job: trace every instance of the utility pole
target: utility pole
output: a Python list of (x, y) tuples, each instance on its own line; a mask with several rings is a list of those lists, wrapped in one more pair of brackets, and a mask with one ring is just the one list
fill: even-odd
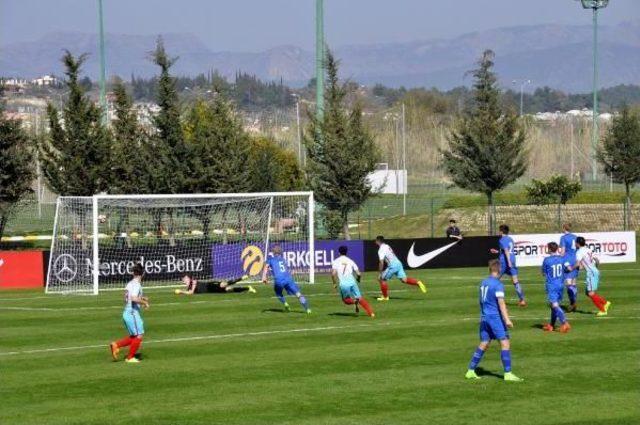
[(99, 78), (100, 94), (100, 103), (102, 110), (102, 122), (105, 126), (108, 122), (108, 114), (106, 96), (106, 88), (105, 53), (104, 35), (103, 14), (103, 0), (98, 0), (99, 34), (99, 43), (100, 65), (100, 74)]
[(403, 215), (407, 216), (406, 215), (406, 205), (408, 186), (408, 172), (406, 162), (406, 129), (405, 120), (406, 116), (405, 111), (405, 105), (406, 104), (402, 103), (402, 146), (403, 176)]
[(324, 13), (323, 0), (316, 0), (316, 119), (319, 123), (323, 121), (324, 103), (324, 95), (325, 53), (324, 30)]
[(520, 82), (520, 106), (519, 110), (520, 112), (520, 116), (524, 116), (524, 87), (532, 82), (529, 78), (524, 80), (513, 80), (512, 83), (514, 84), (518, 84), (516, 83)]

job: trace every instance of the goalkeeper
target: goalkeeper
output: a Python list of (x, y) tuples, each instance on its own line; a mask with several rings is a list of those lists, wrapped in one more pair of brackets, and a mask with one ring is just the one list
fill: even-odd
[(182, 279), (182, 283), (186, 286), (184, 290), (176, 289), (175, 294), (178, 295), (189, 295), (207, 293), (218, 293), (241, 292), (247, 292), (254, 293), (257, 291), (251, 286), (236, 286), (237, 283), (249, 278), (246, 275), (239, 278), (227, 280), (208, 280), (198, 281), (190, 274), (185, 274)]

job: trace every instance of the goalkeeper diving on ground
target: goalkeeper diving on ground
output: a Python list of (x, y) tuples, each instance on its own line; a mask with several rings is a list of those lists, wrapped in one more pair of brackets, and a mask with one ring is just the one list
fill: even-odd
[(238, 286), (236, 284), (249, 278), (246, 275), (238, 278), (227, 280), (203, 280), (199, 281), (193, 278), (192, 274), (185, 274), (182, 279), (182, 283), (185, 285), (185, 289), (175, 289), (175, 295), (190, 295), (208, 293), (218, 293), (243, 292), (256, 293), (256, 291), (251, 285), (245, 286)]

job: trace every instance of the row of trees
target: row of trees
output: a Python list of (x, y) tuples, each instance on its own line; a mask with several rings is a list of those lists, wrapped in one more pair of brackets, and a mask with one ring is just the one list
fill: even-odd
[[(50, 132), (39, 145), (39, 157), (44, 178), (55, 193), (74, 196), (84, 196), (102, 192), (117, 193), (200, 193), (296, 190), (302, 186), (301, 172), (293, 155), (282, 149), (274, 140), (250, 137), (244, 130), (242, 123), (229, 101), (222, 95), (215, 95), (210, 100), (199, 99), (185, 111), (181, 109), (175, 78), (169, 73), (175, 59), (169, 57), (160, 39), (153, 55), (154, 62), (159, 68), (156, 101), (161, 110), (153, 117), (153, 128), (145, 128), (138, 121), (132, 98), (120, 80), (113, 86), (115, 117), (110, 128), (103, 124), (101, 110), (87, 96), (78, 80), (84, 56), (77, 58), (67, 52), (63, 59), (66, 71), (66, 84), (69, 91), (68, 100), (62, 111), (49, 104), (47, 110)], [(274, 156), (274, 164), (267, 170), (262, 166), (263, 175), (256, 177), (254, 171), (262, 163), (265, 155)]]
[[(38, 154), (45, 180), (55, 192), (62, 195), (86, 196), (102, 192), (119, 193), (207, 193), (298, 190), (305, 187), (311, 189), (324, 207), (324, 220), (333, 238), (341, 232), (348, 239), (348, 213), (359, 209), (368, 198), (375, 195), (367, 179), (380, 158), (373, 138), (362, 121), (362, 110), (355, 96), (350, 96), (355, 85), (338, 79), (338, 63), (329, 51), (326, 64), (327, 86), (323, 118), (318, 120), (309, 112), (310, 124), (305, 133), (307, 168), (302, 170), (293, 154), (280, 148), (274, 140), (252, 137), (245, 132), (232, 103), (219, 91), (209, 100), (200, 99), (182, 111), (175, 79), (169, 72), (176, 59), (169, 58), (160, 40), (152, 58), (160, 70), (157, 80), (157, 103), (161, 110), (154, 116), (152, 129), (141, 126), (133, 109), (131, 97), (121, 82), (115, 84), (115, 119), (109, 128), (102, 123), (100, 110), (86, 95), (79, 76), (84, 57), (76, 58), (68, 52), (64, 57), (69, 97), (62, 111), (48, 105), (49, 133), (38, 145)], [(489, 205), (489, 229), (493, 234), (491, 214), (494, 194), (523, 176), (528, 164), (527, 134), (514, 109), (504, 106), (493, 69), (493, 53), (486, 50), (473, 73), (474, 80), (471, 100), (467, 103), (449, 136), (449, 145), (441, 151), (443, 166), (454, 185), (467, 190), (485, 194)], [(33, 177), (34, 149), (17, 121), (9, 120), (0, 116), (0, 203), (0, 225), (4, 223), (8, 207), (29, 190), (28, 183)], [(626, 107), (615, 120), (603, 142), (598, 156), (607, 173), (627, 187), (627, 203), (631, 187), (640, 180), (640, 117)], [(558, 182), (538, 182), (531, 195), (553, 197)]]

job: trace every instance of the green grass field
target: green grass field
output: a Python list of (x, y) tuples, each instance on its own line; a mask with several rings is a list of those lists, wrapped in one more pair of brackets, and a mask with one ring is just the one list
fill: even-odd
[[(503, 382), (498, 347), (491, 347), (481, 366), (486, 371), (481, 381), (469, 382), (462, 379), (477, 339), (477, 283), (486, 273), (481, 269), (434, 270), (415, 273), (429, 284), (427, 295), (396, 282), (392, 284), (392, 300), (383, 306), (373, 301), (377, 318), (355, 317), (331, 290), (326, 279), (314, 286), (304, 288), (312, 304), (313, 315), (303, 315), (295, 302), (293, 313), (283, 314), (269, 287), (260, 287), (257, 294), (203, 295), (180, 299), (167, 290), (148, 290), (153, 306), (144, 314), (147, 333), (140, 365), (111, 361), (106, 343), (125, 334), (121, 321), (121, 292), (108, 292), (97, 296), (45, 296), (39, 292), (0, 292), (0, 424), (14, 424), (428, 424), (640, 424), (640, 268), (635, 264), (604, 267), (601, 293), (614, 302), (608, 318), (595, 318), (590, 304), (581, 293), (581, 312), (568, 315), (574, 328), (569, 334), (546, 334), (538, 328), (548, 317), (541, 281), (535, 268), (523, 269), (522, 278), (531, 306), (519, 310), (514, 304), (512, 287), (506, 286), (515, 327), (512, 334), (514, 372), (527, 380), (521, 384)], [(363, 285), (372, 301), (376, 289), (373, 274), (368, 274)]]

